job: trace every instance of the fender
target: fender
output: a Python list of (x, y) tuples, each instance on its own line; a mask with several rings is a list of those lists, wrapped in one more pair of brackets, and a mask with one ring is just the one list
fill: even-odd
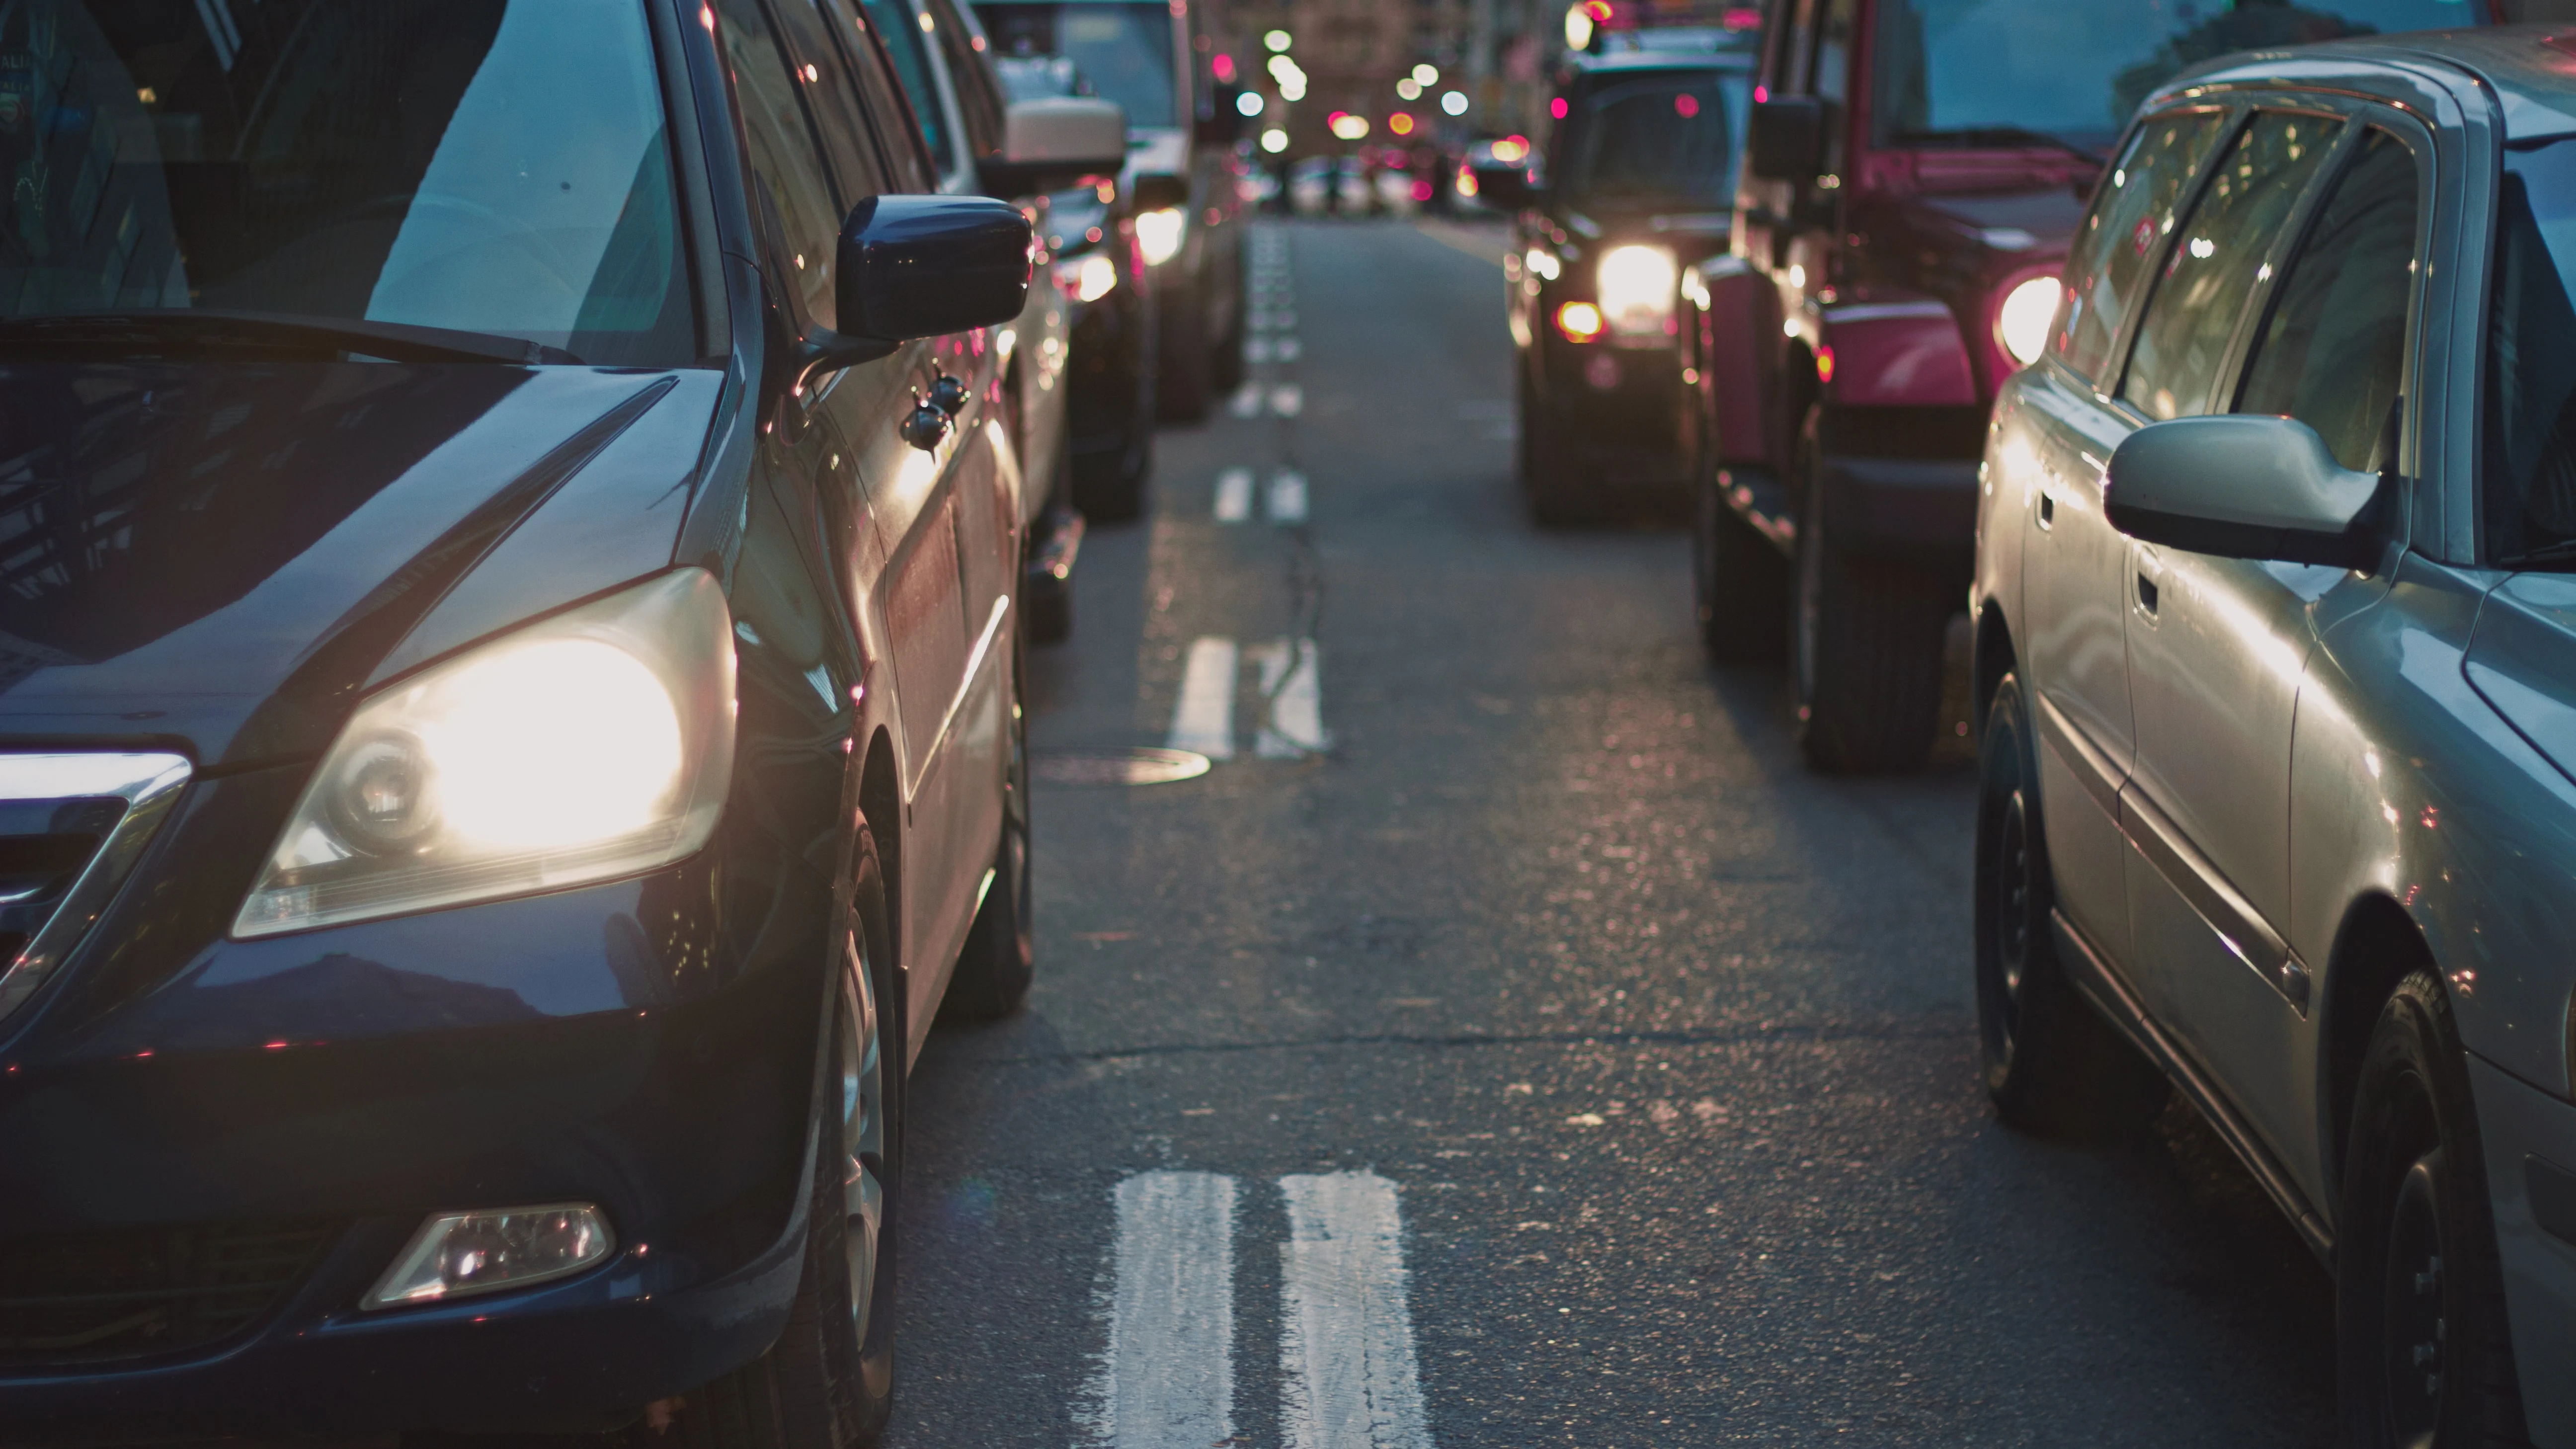
[(1712, 429), (1712, 455), (1725, 465), (1779, 468), (1775, 442), (1763, 421), (1770, 416), (1761, 363), (1766, 349), (1778, 342), (1777, 296), (1769, 282), (1742, 257), (1722, 253), (1696, 266), (1701, 311), (1699, 348), (1706, 374), (1699, 383), (1707, 400), (1704, 416)]
[(1825, 401), (1836, 406), (1978, 406), (1980, 402), (1968, 350), (1948, 305), (1926, 298), (1808, 307), (1797, 321), (1799, 333), (1812, 342)]

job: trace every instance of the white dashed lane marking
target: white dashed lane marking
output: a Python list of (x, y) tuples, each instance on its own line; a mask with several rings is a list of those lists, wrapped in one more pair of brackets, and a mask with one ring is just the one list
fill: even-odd
[(1213, 761), (1231, 760), (1235, 753), (1233, 715), (1239, 664), (1237, 645), (1230, 638), (1204, 637), (1195, 640), (1189, 648), (1167, 747), (1197, 753)]
[(1250, 518), (1253, 495), (1253, 472), (1250, 468), (1236, 467), (1222, 470), (1217, 477), (1214, 499), (1214, 518), (1221, 523), (1242, 523)]
[(1228, 411), (1234, 418), (1247, 419), (1258, 416), (1262, 409), (1265, 392), (1259, 383), (1248, 381), (1239, 386), (1228, 402)]
[(1269, 401), (1272, 413), (1278, 417), (1291, 418), (1298, 416), (1302, 411), (1304, 398), (1301, 385), (1292, 383), (1276, 385), (1270, 391)]
[(1290, 1241), (1282, 1247), (1281, 1416), (1289, 1449), (1430, 1449), (1402, 1252), (1400, 1215), (1395, 1184), (1371, 1171), (1286, 1176), (1279, 1182), (1289, 1210)]
[(1267, 721), (1256, 730), (1254, 754), (1262, 759), (1295, 759), (1326, 750), (1331, 742), (1322, 722), (1319, 647), (1311, 637), (1259, 645), (1251, 653), (1259, 671), (1259, 685), (1267, 706)]
[(1234, 1178), (1206, 1173), (1154, 1171), (1127, 1178), (1115, 1191), (1117, 1230), (1107, 1355), (1093, 1392), (1102, 1440), (1112, 1449), (1201, 1449), (1233, 1440), (1233, 1243), (1236, 1184)]
[(1298, 524), (1306, 521), (1308, 510), (1307, 480), (1302, 473), (1289, 469), (1281, 469), (1272, 474), (1266, 500), (1266, 516), (1272, 524)]

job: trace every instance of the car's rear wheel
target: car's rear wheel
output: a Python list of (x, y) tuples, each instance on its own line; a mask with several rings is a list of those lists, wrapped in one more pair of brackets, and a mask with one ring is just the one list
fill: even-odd
[(1728, 664), (1777, 660), (1787, 633), (1787, 561), (1720, 494), (1716, 479), (1703, 477), (1697, 486), (1693, 541), (1694, 584), (1698, 623), (1704, 651), (1711, 661)]
[(2440, 981), (2427, 969), (2403, 979), (2379, 1013), (2357, 1083), (2343, 1177), (2336, 1260), (2339, 1376), (2345, 1442), (2355, 1449), (2500, 1449), (2527, 1444), (2481, 1150), (2462, 1049)]
[(2055, 1135), (2109, 1134), (2135, 1129), (2153, 1118), (2170, 1092), (2164, 1077), (2083, 1000), (2061, 966), (2050, 925), (2054, 890), (2036, 790), (2035, 757), (2026, 701), (2018, 677), (2007, 673), (1991, 698), (1981, 749), (1974, 869), (1974, 972), (1984, 1081), (1999, 1118), (2015, 1128)]
[(941, 1008), (964, 1019), (991, 1019), (1010, 1015), (1020, 1008), (1034, 979), (1034, 945), (1027, 723), (1020, 688), (1021, 675), (1015, 650), (1008, 720), (1009, 760), (1005, 778), (1001, 829), (991, 881), (984, 894)]
[(1936, 733), (1947, 622), (1956, 602), (1938, 577), (1899, 560), (1858, 555), (1827, 534), (1819, 417), (1812, 412), (1802, 438), (1804, 496), (1794, 577), (1792, 667), (1796, 692), (1796, 736), (1808, 765), (1832, 773), (1879, 773), (1919, 767)]
[(892, 1400), (896, 1233), (902, 1153), (903, 1051), (881, 872), (871, 837), (861, 828), (850, 918), (841, 936), (824, 1108), (817, 1118), (816, 1158), (803, 1265), (786, 1326), (777, 1343), (752, 1363), (684, 1397), (667, 1433), (674, 1449), (849, 1449), (874, 1442), (887, 1424)]

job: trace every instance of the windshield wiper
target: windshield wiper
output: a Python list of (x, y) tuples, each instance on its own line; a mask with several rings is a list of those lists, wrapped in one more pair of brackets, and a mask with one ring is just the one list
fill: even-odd
[(0, 355), (30, 350), (162, 352), (176, 348), (192, 351), (263, 350), (299, 353), (356, 354), (401, 362), (444, 363), (579, 364), (571, 352), (522, 339), (471, 331), (376, 321), (201, 309), (150, 309), (118, 312), (57, 314), (0, 319)]
[(1954, 145), (1964, 147), (2012, 147), (2059, 150), (2098, 166), (2103, 164), (2103, 156), (2069, 139), (2046, 132), (2016, 126), (1994, 125), (1937, 130), (1898, 132), (1892, 140), (1900, 144)]
[(2504, 555), (2490, 561), (2493, 567), (2510, 570), (2576, 562), (2576, 538), (2557, 540), (2519, 553)]

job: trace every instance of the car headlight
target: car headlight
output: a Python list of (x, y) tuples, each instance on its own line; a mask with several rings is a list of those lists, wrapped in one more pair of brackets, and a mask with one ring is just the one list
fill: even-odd
[(1082, 303), (1094, 302), (1116, 288), (1119, 278), (1116, 261), (1104, 253), (1094, 252), (1076, 259), (1068, 259), (1054, 264), (1058, 290)]
[(1679, 271), (1673, 253), (1661, 246), (1623, 245), (1607, 251), (1598, 262), (1597, 280), (1599, 304), (1614, 337), (1648, 337), (1660, 339), (1671, 335)]
[(560, 888), (637, 873), (687, 857), (706, 843), (724, 804), (733, 756), (735, 660), (722, 588), (704, 569), (687, 568), (528, 626), (388, 687), (362, 703), (318, 767), (235, 921), (234, 936), (248, 938)]
[(1995, 337), (2017, 364), (2025, 367), (2039, 359), (2043, 351), (2063, 291), (2059, 279), (2050, 275), (2025, 279), (2006, 294), (1996, 314)]
[(1169, 260), (1180, 251), (1184, 235), (1185, 219), (1179, 208), (1162, 208), (1141, 213), (1135, 217), (1135, 236), (1147, 264), (1158, 266)]

